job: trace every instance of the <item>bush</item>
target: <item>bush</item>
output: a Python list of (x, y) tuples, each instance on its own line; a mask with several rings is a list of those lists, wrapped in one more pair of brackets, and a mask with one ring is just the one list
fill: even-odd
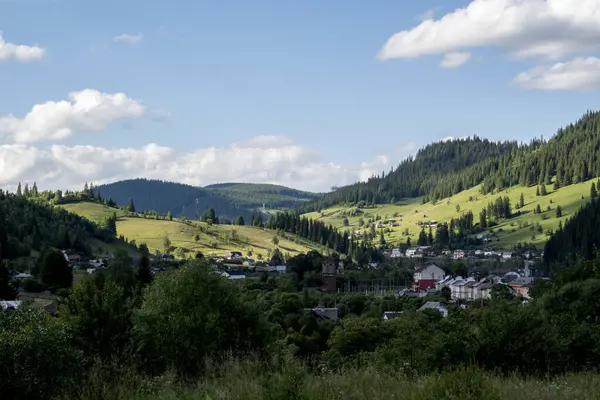
[(34, 310), (24, 307), (18, 310), (0, 311), (0, 398), (14, 399), (21, 398), (48, 399), (79, 384), (83, 369), (83, 361), (81, 353), (71, 346), (71, 339), (63, 322), (57, 319), (53, 319), (43, 311)]

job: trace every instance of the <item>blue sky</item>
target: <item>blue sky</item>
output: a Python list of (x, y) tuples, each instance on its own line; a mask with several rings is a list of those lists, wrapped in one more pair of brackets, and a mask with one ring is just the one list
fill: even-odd
[[(592, 44), (578, 48), (569, 45), (581, 34), (597, 33), (594, 27), (562, 37), (551, 34), (541, 42), (557, 42), (541, 51), (527, 29), (515, 26), (510, 35), (495, 36), (480, 23), (475, 39), (466, 34), (451, 41), (454, 27), (437, 25), (436, 35), (407, 35), (390, 47), (387, 56), (376, 57), (393, 34), (419, 27), (423, 13), (436, 20), (473, 2), (469, 1), (265, 1), (176, 1), (0, 0), (0, 28), (4, 42), (44, 48), (43, 56), (27, 62), (0, 58), (0, 139), (3, 132), (8, 136), (0, 152), (0, 186), (13, 187), (17, 180), (42, 182), (42, 186), (78, 186), (84, 181), (104, 182), (134, 176), (157, 177), (200, 185), (229, 180), (270, 181), (318, 191), (357, 180), (393, 165), (425, 144), (448, 136), (459, 137), (475, 134), (492, 139), (528, 140), (539, 135), (547, 136), (597, 106), (600, 69), (593, 61), (584, 65), (586, 83), (581, 83), (581, 72), (573, 70), (585, 56), (594, 61), (598, 49)], [(37, 134), (36, 140), (15, 139), (20, 127), (2, 127), (1, 117), (10, 115), (21, 120), (37, 104), (68, 99), (68, 93), (91, 89), (108, 94), (122, 93), (145, 108), (142, 116), (105, 118), (106, 124), (93, 129), (75, 127), (65, 136)], [(516, 3), (510, 0), (481, 0), (472, 3), (488, 3), (470, 13), (472, 21), (485, 12), (502, 17), (492, 3)], [(529, 79), (514, 79), (533, 68), (547, 68), (562, 62), (566, 70), (561, 76), (529, 73)], [(444, 54), (453, 53), (468, 57), (466, 64), (450, 68), (439, 67)], [(556, 10), (556, 15), (548, 20), (548, 30), (567, 23), (564, 10)], [(15, 154), (34, 157), (35, 162), (15, 168)], [(138, 42), (114, 41), (116, 35), (141, 35)], [(598, 5), (598, 0), (573, 0), (570, 4), (581, 7), (583, 3)], [(541, 8), (557, 1), (530, 0)], [(231, 144), (251, 142), (252, 153), (238, 150), (249, 146)], [(55, 126), (62, 122), (39, 120), (34, 123)], [(524, 25), (533, 10), (521, 10)], [(78, 146), (89, 146), (83, 155)]]

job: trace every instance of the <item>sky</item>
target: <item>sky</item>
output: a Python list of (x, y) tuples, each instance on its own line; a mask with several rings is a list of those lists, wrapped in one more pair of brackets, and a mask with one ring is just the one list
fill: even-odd
[(600, 0), (424, 0), (414, 1), (370, 0), (237, 1), (169, 0), (0, 0), (0, 188), (14, 190), (18, 182), (36, 182), (40, 189), (79, 189), (87, 182), (98, 184), (139, 177), (167, 180), (201, 186), (224, 181), (274, 183), (312, 191), (324, 191), (386, 171), (430, 142), (475, 135), (493, 140), (528, 141), (535, 137), (551, 137), (559, 128), (598, 108), (600, 77)]

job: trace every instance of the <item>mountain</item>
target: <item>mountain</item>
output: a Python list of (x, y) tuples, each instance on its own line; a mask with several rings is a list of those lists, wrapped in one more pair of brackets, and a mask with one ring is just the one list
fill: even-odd
[(585, 181), (600, 175), (600, 112), (588, 112), (580, 120), (561, 129), (549, 140), (534, 139), (528, 144), (520, 144), (514, 141), (494, 142), (477, 137), (434, 143), (420, 150), (414, 158), (410, 158), (400, 163), (397, 168), (386, 174), (358, 183), (340, 188), (308, 203), (301, 208), (306, 212), (316, 211), (339, 204), (375, 204), (394, 203), (400, 199), (421, 197), (433, 202), (459, 193), (466, 189), (481, 185), (480, 191), (485, 194), (517, 185), (530, 186), (543, 183), (552, 184), (557, 188)]
[(212, 185), (203, 188), (179, 183), (145, 179), (141, 178), (121, 181), (96, 187), (95, 191), (105, 198), (111, 198), (119, 205), (124, 207), (132, 198), (137, 211), (154, 210), (164, 214), (171, 210), (172, 216), (197, 219), (199, 215), (213, 208), (220, 219), (227, 219), (232, 220), (241, 215), (249, 222), (253, 213), (266, 213), (270, 210), (278, 210), (297, 207), (308, 201), (317, 198), (319, 194), (305, 192), (276, 185), (240, 183), (227, 183)]

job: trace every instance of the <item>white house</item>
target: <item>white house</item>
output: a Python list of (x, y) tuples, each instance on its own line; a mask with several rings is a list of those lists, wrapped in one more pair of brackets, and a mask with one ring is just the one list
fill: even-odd
[(436, 286), (436, 283), (444, 278), (445, 274), (444, 270), (440, 268), (434, 264), (429, 265), (417, 268), (413, 276), (414, 278), (415, 286), (421, 289), (431, 288)]
[(502, 258), (505, 259), (509, 259), (513, 258), (513, 253), (511, 252), (506, 252), (502, 253)]
[(225, 271), (220, 274), (230, 280), (246, 279), (246, 275), (243, 272), (239, 271)]
[(402, 252), (401, 252), (400, 248), (394, 248), (393, 250), (392, 248), (391, 256), (389, 257), (394, 258), (398, 258), (403, 256)]
[(453, 258), (456, 259), (462, 259), (466, 257), (466, 252), (463, 250), (455, 250), (453, 253)]

